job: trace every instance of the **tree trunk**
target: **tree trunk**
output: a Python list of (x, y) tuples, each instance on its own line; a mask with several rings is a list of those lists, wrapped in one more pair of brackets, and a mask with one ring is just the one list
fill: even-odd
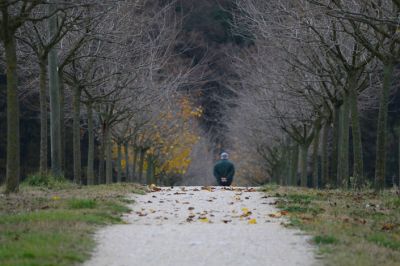
[(20, 160), (19, 115), (19, 108), (17, 84), (17, 76), (16, 72), (17, 66), (16, 43), (14, 33), (11, 34), (5, 37), (4, 43), (7, 71), (7, 159), (6, 182), (6, 193), (10, 193), (17, 192), (19, 188), (20, 172)]
[(122, 147), (121, 143), (117, 143), (117, 172), (118, 170), (117, 177), (117, 182), (120, 183), (122, 182), (122, 164), (121, 166), (122, 158)]
[(341, 107), (341, 122), (339, 138), (339, 151), (338, 178), (338, 186), (348, 187), (347, 186), (349, 178), (349, 121), (349, 101), (347, 97)]
[(333, 136), (333, 142), (332, 146), (331, 173), (329, 183), (332, 186), (337, 186), (338, 166), (339, 145), (340, 124), (340, 105), (335, 105), (334, 108), (334, 115)]
[(132, 176), (131, 181), (134, 182), (138, 180), (136, 180), (137, 176), (136, 173), (136, 169), (138, 153), (138, 149), (134, 146), (133, 147), (133, 154), (132, 171)]
[(138, 179), (139, 183), (144, 183), (142, 178), (143, 176), (144, 161), (145, 157), (146, 150), (142, 148), (140, 150), (139, 164), (138, 175)]
[(312, 167), (313, 175), (313, 186), (314, 188), (318, 188), (318, 179), (319, 159), (319, 153), (320, 135), (320, 130), (318, 129), (314, 137), (313, 144), (312, 164), (313, 168)]
[(152, 163), (152, 169), (151, 167), (152, 173), (152, 183), (157, 184), (156, 175), (156, 163), (154, 159)]
[(398, 189), (400, 192), (400, 132), (398, 129)]
[(104, 184), (105, 182), (105, 166), (104, 162), (106, 145), (106, 137), (105, 126), (103, 123), (102, 129), (101, 144), (99, 151), (99, 160), (98, 183), (100, 184)]
[(73, 89), (73, 151), (74, 173), (74, 182), (77, 184), (81, 184), (82, 180), (81, 179), (81, 158), (80, 135), (80, 104), (81, 90), (78, 86), (74, 86)]
[(353, 168), (353, 176), (356, 188), (359, 190), (364, 182), (363, 167), (363, 161), (362, 142), (360, 124), (359, 113), (358, 108), (357, 93), (354, 86), (350, 89), (350, 95), (349, 101), (350, 99), (351, 117), (352, 130), (353, 150), (354, 165)]
[(297, 186), (297, 175), (299, 160), (299, 146), (300, 145), (296, 144), (292, 147), (291, 155), (291, 159), (290, 176), (290, 185), (293, 186)]
[(325, 187), (329, 179), (329, 163), (328, 144), (328, 137), (329, 125), (330, 124), (326, 123), (323, 128), (321, 144), (322, 148), (321, 155), (321, 169), (322, 174), (321, 177), (321, 188)]
[(152, 164), (153, 162), (152, 155), (149, 154), (147, 157), (147, 162), (146, 179), (146, 183), (148, 184), (152, 184)]
[(48, 94), (47, 87), (47, 66), (46, 62), (48, 57), (44, 57), (46, 58), (41, 59), (39, 64), (40, 70), (39, 80), (40, 94), (39, 92), (40, 98), (40, 121), (41, 125), (40, 140), (40, 175), (43, 176), (47, 174), (48, 152), (48, 115), (47, 92)]
[(309, 145), (305, 144), (301, 144), (300, 146), (301, 162), (301, 173), (300, 186), (305, 187), (307, 187), (307, 163), (308, 151)]
[(88, 103), (86, 107), (87, 107), (88, 125), (88, 152), (87, 173), (87, 184), (89, 185), (93, 185), (94, 183), (94, 131), (93, 114), (92, 103)]
[(129, 145), (127, 141), (124, 145), (125, 159), (125, 179), (127, 183), (130, 179), (129, 173), (130, 175), (129, 166)]
[(111, 184), (113, 181), (113, 174), (112, 155), (112, 148), (111, 133), (109, 128), (107, 125), (105, 135), (105, 141), (106, 149), (105, 147), (106, 155), (106, 184)]
[(65, 148), (66, 144), (65, 129), (64, 121), (65, 115), (64, 107), (65, 101), (64, 84), (64, 80), (62, 70), (58, 72), (59, 79), (59, 83), (60, 103), (60, 121), (61, 149), (60, 153), (61, 159), (60, 158), (61, 164), (61, 171), (64, 172), (65, 170)]
[(394, 63), (390, 61), (384, 65), (384, 78), (383, 87), (381, 91), (379, 106), (379, 113), (377, 131), (376, 159), (375, 178), (375, 187), (377, 190), (381, 190), (385, 187), (386, 164), (386, 155), (387, 133), (388, 107), (389, 95), (390, 87), (391, 89), (393, 71), (394, 69)]
[[(53, 175), (58, 176), (62, 176), (61, 165), (61, 137), (60, 114), (60, 103), (59, 86), (58, 73), (57, 69), (58, 67), (58, 63), (57, 52), (55, 48), (52, 48), (49, 53), (48, 61), (49, 75), (50, 103), (50, 117), (51, 139), (51, 161), (52, 171)], [(49, 38), (55, 35), (56, 30), (58, 21), (57, 15), (53, 15), (49, 20)], [(49, 4), (49, 14), (53, 13), (57, 8), (55, 4)]]

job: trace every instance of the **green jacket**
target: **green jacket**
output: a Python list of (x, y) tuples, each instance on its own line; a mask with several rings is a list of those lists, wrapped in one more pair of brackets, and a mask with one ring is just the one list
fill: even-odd
[(235, 168), (233, 163), (228, 160), (221, 160), (217, 162), (214, 167), (214, 174), (215, 178), (220, 179), (221, 177), (225, 177), (229, 179), (228, 180), (232, 181), (233, 178), (235, 173)]

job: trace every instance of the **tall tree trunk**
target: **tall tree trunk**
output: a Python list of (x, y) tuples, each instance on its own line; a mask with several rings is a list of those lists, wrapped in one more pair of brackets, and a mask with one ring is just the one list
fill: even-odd
[(148, 154), (147, 157), (147, 163), (146, 178), (146, 182), (147, 184), (151, 184), (152, 182), (152, 162), (153, 158), (152, 160), (152, 155)]
[(61, 164), (61, 171), (64, 172), (65, 170), (65, 156), (66, 158), (65, 149), (66, 144), (65, 129), (64, 121), (65, 119), (65, 112), (64, 110), (65, 100), (64, 81), (63, 72), (59, 70), (58, 74), (59, 78), (59, 84), (60, 104), (60, 121), (61, 149), (60, 153), (61, 159), (60, 158)]
[(127, 183), (130, 179), (129, 162), (129, 143), (127, 142), (124, 143), (125, 160), (125, 179)]
[(156, 163), (154, 159), (153, 158), (152, 165), (152, 169), (151, 167), (152, 173), (152, 181), (151, 183), (157, 184), (156, 175)]
[(307, 173), (308, 151), (309, 145), (303, 143), (303, 144), (300, 145), (301, 163), (301, 173), (300, 186), (305, 187), (307, 187)]
[(103, 123), (102, 129), (101, 144), (99, 151), (99, 162), (98, 169), (99, 167), (98, 174), (98, 183), (100, 184), (104, 184), (105, 182), (105, 162), (104, 157), (105, 159), (106, 140), (106, 134), (105, 129), (106, 127)]
[(339, 153), (338, 176), (338, 187), (342, 186), (347, 187), (348, 182), (349, 178), (349, 122), (350, 124), (349, 117), (349, 102), (348, 98), (345, 98), (342, 106), (341, 107), (341, 122), (339, 138)]
[(136, 165), (137, 165), (138, 150), (134, 145), (133, 148), (133, 154), (132, 171), (132, 176), (131, 181), (133, 182), (137, 181)]
[(398, 188), (400, 192), (400, 130), (398, 129), (397, 131), (398, 131), (397, 135), (398, 133)]
[(17, 85), (17, 76), (16, 72), (17, 66), (16, 43), (14, 34), (9, 33), (5, 38), (4, 42), (7, 70), (7, 159), (6, 182), (6, 193), (10, 193), (17, 192), (19, 188), (20, 172), (20, 155), (19, 108)]
[(299, 160), (299, 146), (300, 145), (296, 144), (292, 147), (291, 156), (291, 160), (290, 158), (291, 163), (290, 170), (290, 185), (293, 186), (297, 186), (297, 176)]
[(339, 145), (340, 124), (340, 105), (336, 104), (334, 107), (334, 115), (333, 136), (332, 152), (331, 167), (331, 173), (329, 183), (332, 186), (337, 186), (338, 166)]
[(47, 92), (48, 94), (47, 87), (47, 67), (46, 60), (47, 62), (47, 57), (40, 59), (39, 65), (40, 69), (39, 81), (40, 93), (40, 121), (41, 125), (40, 142), (40, 176), (47, 174), (48, 152), (48, 115)]
[(144, 183), (143, 180), (143, 174), (144, 162), (145, 158), (146, 150), (142, 148), (140, 148), (139, 166), (138, 173), (138, 179), (139, 183)]
[(328, 123), (326, 123), (323, 128), (321, 144), (321, 173), (322, 171), (321, 180), (321, 188), (325, 187), (329, 179), (329, 162), (328, 143), (328, 137), (329, 127), (330, 127)]
[(363, 159), (362, 144), (360, 124), (359, 113), (358, 108), (357, 93), (355, 87), (351, 85), (349, 97), (351, 113), (352, 134), (353, 148), (353, 155), (354, 161), (353, 172), (353, 176), (356, 188), (360, 189), (364, 182), (363, 165)]
[[(52, 171), (53, 175), (58, 176), (62, 176), (61, 165), (61, 137), (60, 114), (60, 105), (59, 84), (57, 66), (58, 68), (58, 63), (57, 52), (55, 48), (52, 48), (49, 53), (48, 61), (49, 75), (50, 101), (50, 117), (51, 139), (51, 163)], [(58, 21), (57, 15), (53, 15), (49, 20), (49, 38), (51, 38), (55, 35)], [(48, 5), (49, 10), (48, 14), (53, 14), (57, 7), (55, 3)]]
[(312, 167), (313, 175), (313, 186), (314, 188), (318, 188), (318, 179), (319, 159), (319, 154), (320, 136), (320, 130), (319, 128), (315, 134), (313, 142), (312, 164), (313, 168)]
[(94, 131), (93, 114), (92, 103), (90, 102), (85, 106), (87, 107), (88, 125), (88, 152), (87, 173), (87, 183), (88, 185), (92, 185), (95, 183), (94, 180)]
[(77, 184), (81, 184), (82, 180), (81, 179), (81, 159), (80, 136), (80, 104), (81, 90), (78, 86), (74, 86), (73, 89), (73, 151), (74, 173), (74, 182)]
[(121, 166), (122, 158), (122, 147), (121, 143), (118, 142), (117, 145), (117, 172), (118, 170), (117, 177), (117, 182), (120, 183), (122, 182), (122, 164)]
[(112, 155), (112, 145), (111, 134), (109, 126), (106, 127), (105, 137), (105, 141), (106, 149), (105, 147), (106, 155), (106, 184), (111, 184), (113, 181), (113, 174)]
[(386, 164), (386, 156), (387, 134), (388, 106), (389, 97), (389, 93), (392, 83), (392, 79), (394, 67), (394, 62), (390, 61), (384, 64), (384, 78), (383, 87), (381, 91), (379, 106), (379, 112), (377, 132), (376, 160), (375, 179), (375, 187), (377, 190), (381, 190), (385, 187)]

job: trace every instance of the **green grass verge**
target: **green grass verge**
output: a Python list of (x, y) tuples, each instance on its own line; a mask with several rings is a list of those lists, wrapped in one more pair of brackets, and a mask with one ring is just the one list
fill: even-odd
[(132, 184), (122, 184), (80, 187), (69, 184), (55, 187), (42, 186), (34, 187), (27, 185), (22, 185), (20, 193), (13, 195), (7, 195), (0, 194), (0, 265), (4, 266), (63, 265), (75, 265), (83, 262), (88, 259), (94, 247), (93, 233), (101, 226), (122, 222), (121, 215), (130, 210), (125, 204), (133, 202), (124, 197), (129, 193), (136, 192), (145, 193), (139, 186)]
[(400, 265), (400, 198), (397, 191), (390, 190), (379, 193), (371, 191), (356, 192), (335, 190), (329, 190), (325, 191), (299, 188), (272, 187), (265, 187), (264, 191), (270, 196), (277, 197), (276, 207), (288, 212), (288, 222), (285, 226), (300, 228), (313, 236), (312, 241), (318, 248), (319, 255), (325, 265), (358, 265), (362, 266), (385, 265)]

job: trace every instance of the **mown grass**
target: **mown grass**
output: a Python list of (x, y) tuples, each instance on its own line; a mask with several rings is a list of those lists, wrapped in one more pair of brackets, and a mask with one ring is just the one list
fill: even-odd
[(326, 191), (300, 188), (266, 187), (265, 191), (268, 195), (277, 197), (277, 207), (288, 212), (288, 222), (286, 226), (299, 228), (311, 234), (313, 243), (318, 246), (318, 251), (325, 265), (358, 265), (362, 266), (375, 265), (400, 265), (400, 197), (397, 191), (391, 190), (380, 193), (376, 193), (372, 191), (357, 192), (334, 190)]
[(19, 265), (23, 266), (44, 265), (75, 265), (87, 260), (94, 246), (93, 233), (101, 226), (122, 222), (121, 215), (130, 210), (125, 204), (133, 202), (124, 197), (129, 193), (135, 192), (145, 193), (141, 187), (131, 184), (121, 184), (81, 187), (69, 184), (63, 185), (57, 181), (58, 186), (45, 186), (41, 185), (33, 187), (27, 184), (22, 185), (20, 193), (13, 195), (0, 194), (0, 265), (4, 266)]

